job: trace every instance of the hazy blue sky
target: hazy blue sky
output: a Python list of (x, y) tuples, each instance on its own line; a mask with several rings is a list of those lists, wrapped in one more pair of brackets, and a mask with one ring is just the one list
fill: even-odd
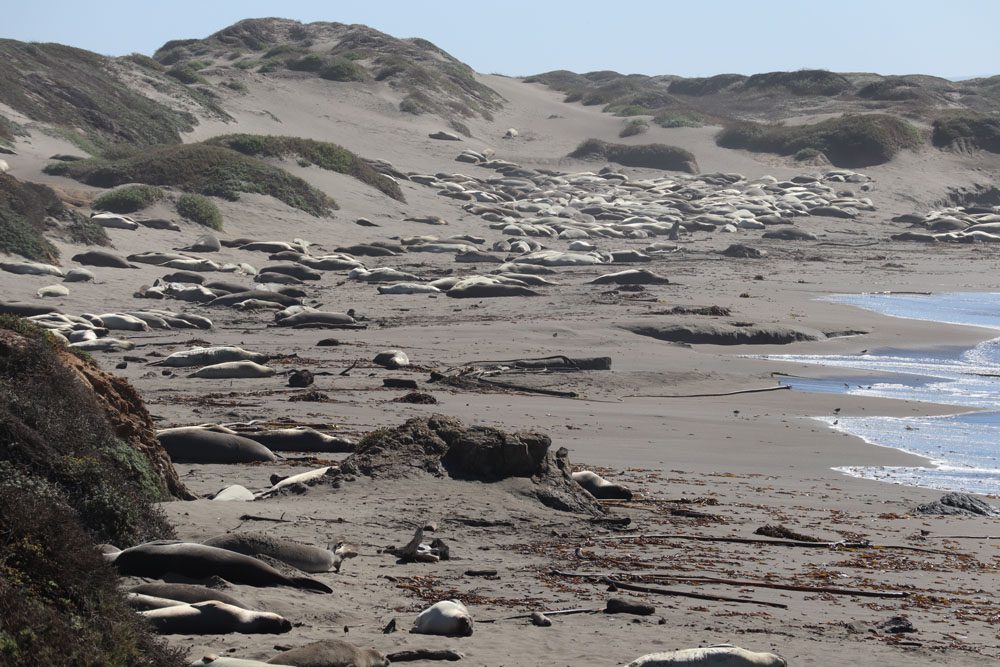
[(22, 40), (60, 42), (111, 55), (140, 52), (149, 54), (169, 39), (202, 37), (244, 18), (278, 16), (309, 22), (318, 20), (365, 24), (399, 37), (424, 37), (481, 71), (521, 75), (556, 69), (581, 71), (612, 69), (627, 73), (708, 75), (725, 72), (750, 73), (808, 67), (845, 71), (874, 71), (886, 74), (923, 73), (954, 77), (1000, 73), (1000, 2), (989, 0), (837, 0), (804, 2), (800, 0), (718, 0), (703, 3), (696, 0), (563, 1), (393, 0), (344, 2), (313, 0), (258, 1), (164, 0), (13, 0), (5, 6), (0, 36)]

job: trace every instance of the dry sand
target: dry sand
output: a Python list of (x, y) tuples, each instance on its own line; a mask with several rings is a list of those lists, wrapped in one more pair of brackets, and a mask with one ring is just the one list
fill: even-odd
[[(886, 222), (894, 215), (920, 209), (943, 196), (947, 188), (989, 178), (984, 158), (927, 151), (864, 172), (875, 178), (877, 211), (853, 221), (801, 217), (796, 224), (834, 243), (883, 242), (864, 248), (766, 241), (756, 232), (705, 236), (647, 267), (672, 279), (636, 295), (585, 285), (601, 268), (560, 269), (557, 286), (532, 299), (455, 300), (436, 295), (378, 296), (374, 286), (345, 281), (342, 272), (328, 272), (311, 294), (329, 310), (357, 309), (372, 325), (364, 331), (292, 331), (268, 327), (270, 314), (212, 310), (214, 330), (135, 333), (133, 355), (174, 352), (196, 339), (274, 354), (298, 354), (273, 365), (333, 372), (316, 378), (329, 403), (290, 402), (284, 375), (262, 380), (197, 380), (133, 362), (119, 372), (137, 386), (162, 426), (257, 419), (311, 424), (354, 436), (416, 416), (443, 413), (476, 424), (545, 431), (580, 467), (593, 467), (639, 490), (641, 499), (613, 510), (630, 516), (639, 533), (751, 537), (758, 526), (779, 523), (826, 540), (858, 539), (948, 552), (937, 554), (891, 549), (844, 551), (661, 539), (603, 541), (618, 534), (487, 484), (438, 480), (364, 481), (251, 503), (177, 502), (163, 505), (181, 538), (197, 540), (240, 527), (325, 546), (342, 538), (358, 543), (362, 553), (339, 573), (319, 575), (334, 595), (234, 586), (232, 592), (256, 608), (283, 614), (296, 625), (289, 634), (170, 638), (193, 652), (267, 659), (275, 649), (333, 636), (389, 652), (405, 647), (456, 648), (474, 665), (618, 665), (654, 651), (724, 642), (781, 653), (792, 665), (981, 665), (999, 655), (996, 542), (936, 539), (942, 535), (995, 535), (995, 520), (914, 517), (913, 506), (940, 497), (940, 492), (853, 479), (830, 469), (840, 465), (921, 465), (920, 459), (832, 431), (813, 416), (945, 414), (955, 408), (907, 402), (786, 391), (712, 398), (629, 398), (636, 395), (712, 393), (775, 385), (772, 371), (819, 376), (816, 367), (743, 358), (761, 352), (845, 353), (890, 346), (972, 345), (990, 334), (981, 330), (890, 318), (815, 300), (826, 294), (865, 291), (997, 291), (1000, 256), (991, 246), (921, 246), (883, 241), (906, 226)], [(398, 114), (391, 94), (348, 87), (331, 99), (327, 82), (276, 80), (227, 102), (239, 123), (202, 125), (191, 139), (235, 131), (302, 135), (339, 143), (367, 157), (388, 159), (403, 171), (476, 173), (479, 168), (452, 161), (461, 148), (492, 148), (501, 159), (571, 172), (603, 166), (561, 158), (587, 136), (615, 140), (622, 120), (582, 106), (563, 104), (553, 91), (501, 77), (483, 77), (509, 101), (493, 123), (470, 122), (475, 139), (453, 143), (426, 139), (442, 122)], [(335, 220), (313, 218), (264, 197), (223, 204), (227, 238), (310, 239), (325, 248), (416, 234), (497, 234), (454, 202), (413, 183), (402, 184), (408, 203), (395, 202), (349, 178), (289, 164), (288, 168), (334, 195), (342, 207)], [(632, 593), (657, 605), (652, 617), (594, 614), (557, 617), (548, 629), (505, 618), (535, 610), (604, 606), (606, 585), (551, 575), (553, 569), (608, 574), (634, 570), (912, 592), (908, 600), (880, 599), (717, 585), (658, 582), (662, 587), (784, 603), (787, 609)], [(579, 392), (578, 400), (516, 393), (480, 393), (428, 385), (440, 405), (392, 403), (403, 391), (382, 389), (384, 376), (427, 380), (427, 370), (471, 361), (555, 355), (612, 357), (613, 370), (546, 377), (544, 386)], [(674, 346), (617, 328), (674, 305), (719, 305), (733, 309), (728, 321), (801, 324), (820, 329), (861, 329), (868, 335), (778, 347)], [(96, 269), (98, 284), (70, 284), (71, 296), (50, 302), (73, 314), (150, 307), (203, 308), (133, 299), (132, 292), (165, 272), (145, 264), (136, 270)], [(662, 141), (691, 149), (704, 170), (785, 177), (804, 171), (788, 162), (714, 147), (711, 129), (654, 129), (631, 142)], [(209, 494), (231, 483), (265, 489), (269, 475), (303, 471), (317, 464), (288, 461), (264, 465), (178, 465), (182, 480), (194, 493)], [(446, 639), (407, 634), (414, 616), (428, 604), (451, 596), (465, 600), (478, 624), (471, 638)], [(437, 564), (398, 565), (378, 549), (407, 541), (414, 525), (433, 520), (455, 559)], [(15, 176), (81, 192), (83, 185), (38, 174), (49, 154), (73, 151), (52, 139), (35, 138), (8, 161)], [(202, 231), (182, 222), (183, 232), (109, 230), (120, 254), (182, 247)], [(429, 275), (456, 267), (450, 257), (422, 252), (376, 262)], [(2, 297), (35, 302), (35, 290), (58, 279), (0, 273)], [(389, 372), (367, 362), (387, 346), (404, 349), (418, 368)], [(871, 632), (864, 624), (906, 614), (920, 632), (902, 637)], [(729, 260), (709, 252), (743, 241), (770, 252), (765, 260)], [(224, 249), (211, 258), (265, 263), (266, 254)], [(441, 215), (447, 228), (401, 221), (407, 215)], [(497, 578), (463, 576), (467, 569), (497, 569)], [(125, 354), (96, 354), (108, 370)], [(393, 617), (402, 631), (384, 636), (380, 629)], [(679, 507), (708, 514), (700, 519), (670, 513)], [(381, 226), (367, 229), (352, 222), (363, 215)], [(343, 341), (337, 348), (314, 345), (327, 336)], [(500, 139), (508, 126), (520, 129), (516, 140)], [(612, 247), (642, 247), (647, 241), (618, 241)], [(67, 266), (77, 248), (60, 244)], [(282, 521), (243, 520), (248, 514)], [(358, 359), (349, 377), (338, 374)]]

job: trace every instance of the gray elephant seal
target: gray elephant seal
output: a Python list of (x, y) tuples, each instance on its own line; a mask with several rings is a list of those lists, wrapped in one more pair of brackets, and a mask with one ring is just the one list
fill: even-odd
[(209, 601), (195, 604), (185, 604), (141, 612), (140, 615), (150, 621), (156, 631), (162, 634), (226, 634), (235, 632), (245, 634), (278, 634), (290, 631), (292, 626), (288, 620), (276, 614), (243, 609), (215, 601)]
[(188, 376), (193, 378), (214, 379), (250, 379), (270, 377), (276, 374), (273, 368), (250, 361), (230, 361), (206, 366)]
[(217, 536), (203, 541), (203, 544), (254, 557), (267, 556), (309, 573), (322, 573), (332, 569), (334, 562), (334, 554), (326, 549), (274, 537), (263, 532), (247, 532), (245, 533), (231, 533)]
[(236, 435), (219, 432), (199, 427), (180, 427), (157, 432), (157, 438), (174, 462), (207, 463), (240, 463), (256, 461), (274, 462), (277, 458), (274, 453), (256, 441)]
[(445, 600), (435, 604), (421, 612), (416, 618), (412, 632), (420, 634), (451, 636), (471, 636), (473, 632), (473, 621), (469, 612), (463, 603), (457, 600)]
[(327, 435), (309, 427), (293, 427), (295, 428), (278, 429), (256, 432), (240, 432), (241, 436), (255, 441), (274, 451), (316, 452), (329, 453), (342, 453), (354, 451), (356, 444), (351, 440), (346, 438)]
[(198, 585), (175, 583), (147, 583), (128, 588), (129, 592), (138, 594), (167, 599), (190, 604), (215, 600), (236, 607), (245, 609), (249, 608), (245, 604), (236, 598), (216, 589)]
[(111, 252), (99, 250), (92, 250), (72, 256), (72, 260), (84, 265), (96, 266), (108, 268), (115, 268), (132, 269), (137, 268), (121, 257)]
[(235, 658), (224, 656), (208, 655), (191, 663), (190, 667), (269, 667), (296, 667), (292, 665), (278, 665), (257, 660)]
[(282, 653), (269, 660), (267, 664), (289, 664), (298, 667), (388, 667), (389, 661), (386, 655), (375, 649), (362, 649), (342, 640), (330, 639), (311, 643)]
[(787, 663), (783, 658), (774, 654), (753, 652), (731, 645), (720, 645), (711, 647), (679, 650), (679, 651), (651, 654), (643, 656), (630, 663), (627, 667), (786, 667)]
[(333, 590), (321, 582), (303, 577), (289, 577), (267, 564), (255, 558), (227, 550), (200, 544), (179, 542), (168, 543), (160, 542), (151, 542), (127, 549), (118, 554), (112, 562), (122, 575), (156, 578), (160, 578), (171, 572), (192, 578), (203, 579), (214, 575), (233, 583), (262, 587), (285, 586), (330, 594)]
[(590, 281), (591, 284), (608, 284), (631, 285), (654, 284), (669, 284), (669, 279), (644, 269), (640, 270), (631, 269), (619, 272), (602, 275)]
[(231, 346), (197, 347), (176, 352), (150, 365), (174, 367), (181, 367), (211, 365), (237, 361), (250, 361), (258, 363), (268, 360), (266, 355), (249, 351), (239, 347)]
[(592, 471), (581, 471), (572, 473), (572, 479), (580, 485), (594, 497), (600, 499), (616, 499), (631, 500), (633, 496), (632, 492), (627, 487), (609, 482)]

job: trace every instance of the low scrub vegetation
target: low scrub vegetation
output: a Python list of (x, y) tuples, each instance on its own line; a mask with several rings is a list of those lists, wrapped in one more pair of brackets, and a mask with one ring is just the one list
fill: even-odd
[(624, 138), (641, 134), (647, 132), (649, 128), (649, 122), (643, 119), (632, 119), (627, 123), (619, 133), (619, 137)]
[(23, 183), (8, 174), (0, 174), (0, 252), (16, 254), (32, 260), (55, 261), (58, 257), (58, 250), (43, 236), (47, 226), (45, 220), (47, 216), (65, 217), (67, 212), (63, 204), (53, 190), (45, 186), (31, 183)]
[(677, 110), (667, 110), (654, 115), (653, 122), (659, 126), (665, 128), (694, 127), (701, 127), (712, 122), (705, 116), (695, 111)]
[(1000, 153), (1000, 117), (965, 113), (967, 114), (953, 114), (937, 119), (933, 124), (932, 140), (934, 145), (940, 147), (947, 147), (957, 140), (962, 139), (973, 141), (981, 149), (995, 153)]
[(677, 147), (661, 144), (626, 145), (610, 143), (595, 139), (588, 139), (579, 145), (569, 157), (582, 158), (600, 158), (627, 166), (697, 173), (698, 168), (695, 156), (687, 150)]
[(852, 168), (882, 164), (891, 160), (900, 150), (918, 147), (922, 142), (920, 132), (911, 124), (897, 117), (881, 114), (847, 115), (813, 124), (792, 126), (743, 123), (724, 128), (715, 138), (718, 146), (785, 155), (794, 155), (805, 149), (812, 149), (823, 153), (834, 165)]
[(45, 169), (46, 173), (66, 176), (96, 187), (113, 187), (128, 183), (175, 187), (186, 192), (219, 197), (232, 201), (238, 200), (240, 193), (252, 193), (272, 196), (288, 205), (316, 216), (328, 215), (337, 206), (333, 200), (301, 179), (254, 157), (220, 145), (200, 143), (194, 144), (160, 146), (132, 152), (125, 152), (110, 158), (97, 158), (73, 162), (50, 163)]
[(206, 196), (197, 194), (185, 193), (178, 198), (176, 205), (177, 213), (183, 218), (208, 227), (215, 230), (222, 230), (223, 226), (221, 213), (216, 205)]
[(127, 185), (102, 194), (92, 202), (92, 208), (97, 211), (106, 211), (125, 214), (135, 212), (149, 207), (164, 197), (164, 191), (159, 187), (147, 185)]
[(748, 77), (738, 74), (722, 74), (709, 77), (677, 79), (671, 82), (668, 89), (670, 93), (691, 96), (703, 96), (716, 94), (745, 81)]
[(402, 191), (397, 183), (376, 171), (363, 159), (337, 144), (296, 137), (267, 135), (233, 134), (213, 138), (207, 143), (223, 146), (249, 156), (279, 158), (295, 158), (303, 160), (323, 169), (351, 176), (377, 189), (396, 200), (405, 201)]
[(852, 85), (848, 79), (842, 75), (825, 70), (811, 70), (806, 69), (790, 72), (774, 72), (751, 75), (743, 83), (744, 89), (781, 87), (796, 94), (803, 95), (834, 96), (851, 90)]
[(13, 666), (144, 665), (181, 666), (184, 658), (152, 634), (151, 629), (126, 603), (116, 575), (95, 548), (95, 541), (113, 543), (123, 548), (145, 540), (172, 537), (172, 531), (153, 503), (164, 499), (164, 491), (147, 456), (118, 439), (93, 390), (67, 363), (68, 353), (44, 331), (22, 319), (0, 315), (0, 533), (4, 536), (0, 551), (0, 663)]

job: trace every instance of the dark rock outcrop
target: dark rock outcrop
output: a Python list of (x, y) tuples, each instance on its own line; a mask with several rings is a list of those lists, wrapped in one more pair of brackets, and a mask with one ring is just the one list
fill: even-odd
[(978, 516), (991, 517), (1000, 516), (1000, 509), (987, 503), (974, 495), (963, 493), (948, 493), (936, 501), (919, 505), (916, 509), (916, 513), (928, 515), (963, 516)]

